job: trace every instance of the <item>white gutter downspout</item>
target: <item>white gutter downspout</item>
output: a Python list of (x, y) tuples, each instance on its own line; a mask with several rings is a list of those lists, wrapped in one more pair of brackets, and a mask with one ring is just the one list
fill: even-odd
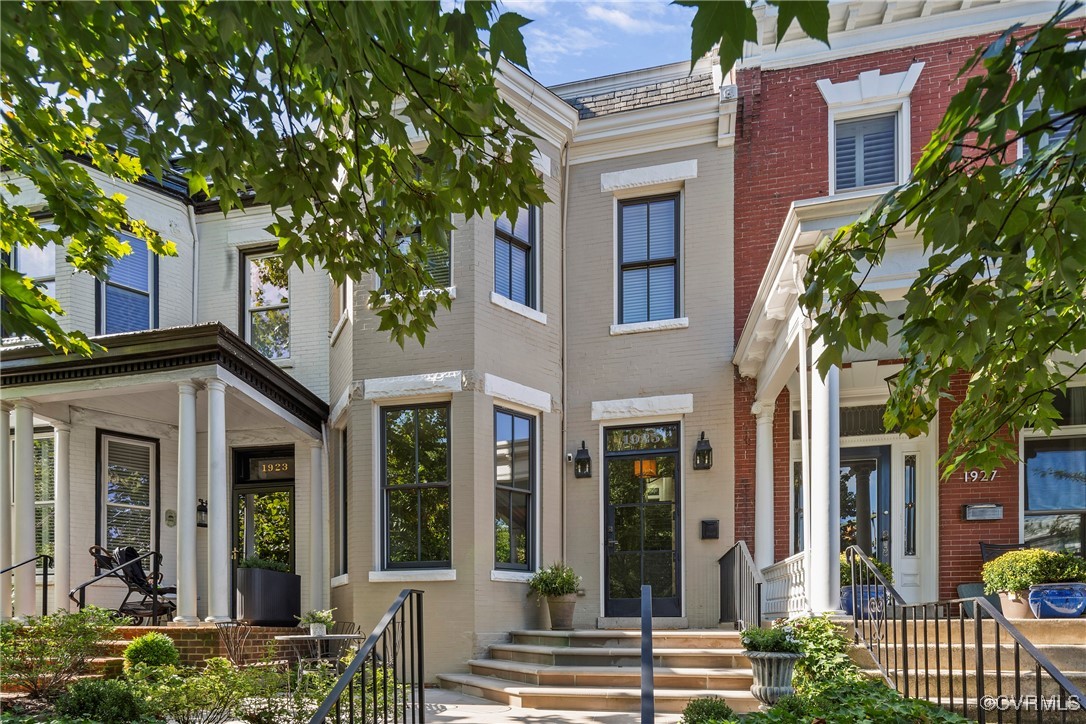
[(199, 277), (199, 240), (195, 216), (194, 208), (190, 203), (187, 207), (189, 226), (193, 241), (192, 284), (192, 298), (191, 323), (195, 325), (198, 321)]

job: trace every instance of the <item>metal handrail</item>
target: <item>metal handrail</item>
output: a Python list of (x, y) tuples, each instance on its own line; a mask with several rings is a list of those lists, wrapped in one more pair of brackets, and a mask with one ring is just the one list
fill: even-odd
[(53, 557), (46, 554), (39, 554), (32, 558), (11, 566), (0, 571), (0, 576), (9, 573), (20, 567), (37, 561), (42, 559), (43, 563), (41, 572), (42, 580), (42, 616), (48, 615), (48, 570), (54, 563)]
[(159, 616), (157, 615), (160, 597), (157, 593), (161, 576), (159, 565), (160, 554), (156, 551), (151, 551), (117, 566), (86, 581), (69, 591), (69, 598), (78, 605), (79, 610), (83, 610), (86, 605), (86, 588), (114, 575), (122, 570), (152, 556), (151, 594), (152, 598), (152, 624), (157, 626)]
[[(992, 709), (1000, 723), (1013, 710), (1015, 721), (1021, 722), (1025, 707), (1036, 708), (1036, 721), (1051, 721), (1052, 714), (1062, 714), (1062, 721), (1086, 701), (1086, 695), (1055, 666), (1052, 661), (984, 597), (951, 599), (909, 605), (860, 548), (853, 546), (846, 550), (846, 559), (850, 568), (855, 639), (869, 651), (886, 682), (905, 696), (928, 699), (949, 710), (976, 717), (980, 724), (985, 724)], [(994, 692), (986, 693), (986, 677), (989, 671), (987, 656), (995, 658)], [(1059, 689), (1058, 696), (1041, 688), (1044, 675)], [(1004, 673), (1013, 677), (1013, 691), (1004, 691)], [(1032, 679), (1033, 692), (1024, 693), (1023, 674)], [(1011, 661), (1004, 661), (1003, 647), (1013, 647)], [(965, 648), (968, 638), (973, 646), (972, 663)], [(968, 680), (971, 674), (975, 680), (971, 697)], [(992, 648), (992, 653), (986, 656), (985, 647)], [(990, 629), (990, 639), (986, 640), (986, 628)], [(1023, 661), (1023, 654), (1034, 662)], [(931, 664), (934, 657), (934, 678)]]
[(741, 630), (749, 626), (761, 627), (762, 621), (762, 591), (766, 580), (754, 562), (745, 541), (739, 539), (718, 561), (720, 576), (720, 623), (734, 623), (737, 629)]
[[(354, 723), (356, 709), (355, 676), (362, 673), (361, 709), (364, 721), (385, 721), (424, 722), (425, 710), (423, 616), (423, 591), (405, 588), (397, 597), (342, 673), (334, 686), (310, 720), (310, 724), (322, 724), (332, 715), (337, 723), (341, 720), (345, 703), (347, 720)], [(374, 687), (372, 699), (367, 701), (366, 673)], [(372, 719), (367, 711), (372, 703)]]
[(655, 722), (654, 701), (655, 696), (652, 628), (652, 585), (641, 585), (641, 722)]

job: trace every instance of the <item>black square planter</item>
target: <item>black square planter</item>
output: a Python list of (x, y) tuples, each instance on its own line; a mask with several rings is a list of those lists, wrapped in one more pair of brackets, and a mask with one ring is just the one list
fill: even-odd
[(237, 573), (237, 618), (246, 624), (273, 626), (297, 626), (300, 611), (300, 575), (256, 568), (238, 568)]

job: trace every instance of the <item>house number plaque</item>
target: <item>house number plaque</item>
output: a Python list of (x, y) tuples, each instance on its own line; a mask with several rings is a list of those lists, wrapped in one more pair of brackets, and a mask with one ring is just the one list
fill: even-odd
[(990, 482), (994, 482), (999, 471), (995, 470), (990, 473), (975, 468), (963, 471), (963, 478), (965, 483)]

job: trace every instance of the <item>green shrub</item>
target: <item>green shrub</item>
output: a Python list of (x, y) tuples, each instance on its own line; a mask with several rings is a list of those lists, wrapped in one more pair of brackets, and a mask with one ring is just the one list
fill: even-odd
[(759, 652), (794, 653), (802, 653), (803, 648), (791, 623), (784, 619), (780, 619), (767, 628), (746, 628), (741, 635), (741, 641), (746, 650)]
[(164, 634), (156, 632), (150, 632), (131, 641), (123, 653), (126, 670), (141, 664), (153, 667), (169, 665), (176, 666), (180, 665), (180, 657), (177, 649), (172, 639)]
[(242, 701), (249, 691), (245, 672), (223, 658), (218, 657), (208, 660), (205, 668), (177, 667), (168, 665), (155, 667), (139, 665), (129, 671), (129, 679), (144, 690), (152, 715), (181, 724), (221, 724), (233, 718), (240, 711)]
[(560, 562), (555, 562), (551, 566), (541, 569), (534, 574), (528, 582), (531, 590), (536, 592), (540, 596), (549, 598), (575, 594), (581, 582), (581, 577), (576, 574), (572, 568)]
[(290, 572), (289, 566), (285, 563), (270, 559), (262, 558), (258, 556), (249, 556), (241, 559), (238, 563), (238, 568), (244, 568), (261, 569), (282, 572)]
[(95, 679), (85, 679), (76, 682), (58, 698), (55, 709), (58, 714), (65, 716), (86, 718), (105, 724), (126, 724), (144, 719), (148, 713), (142, 694), (124, 680), (116, 679), (99, 680)]
[(966, 724), (969, 720), (922, 700), (904, 698), (894, 690), (877, 681), (868, 680), (823, 689), (816, 694), (785, 697), (767, 711), (750, 713), (744, 720), (745, 724), (768, 722), (783, 724), (809, 724), (814, 721), (823, 724), (855, 724), (859, 722), (870, 724)]
[(848, 655), (853, 643), (843, 627), (835, 624), (826, 614), (802, 617), (792, 621), (795, 636), (801, 643), (804, 655), (796, 664), (794, 686), (800, 692), (811, 693), (827, 686), (837, 686), (843, 683), (856, 682), (864, 680), (859, 668)]
[(1072, 554), (1060, 553), (1044, 549), (1026, 549), (1007, 552), (985, 564), (981, 570), (986, 593), (1015, 592), (1028, 590), (1030, 586), (1047, 583), (1078, 582), (1086, 582), (1086, 561)]
[(112, 612), (91, 606), (78, 613), (58, 612), (50, 615), (29, 617), (22, 623), (7, 621), (0, 625), (0, 679), (4, 684), (25, 692), (34, 698), (55, 696), (65, 689), (70, 682), (87, 671), (91, 659), (101, 654), (103, 645), (120, 621)]
[[(841, 587), (852, 586), (852, 572), (851, 567), (847, 559), (846, 554), (842, 553), (840, 557), (840, 567)], [(876, 559), (870, 559), (879, 572), (887, 582), (892, 584), (894, 581), (892, 566), (887, 562), (883, 562)], [(877, 579), (870, 575), (870, 583), (877, 584)]]
[(735, 715), (730, 706), (722, 699), (718, 697), (703, 697), (693, 699), (683, 708), (680, 724), (721, 724), (732, 719)]

